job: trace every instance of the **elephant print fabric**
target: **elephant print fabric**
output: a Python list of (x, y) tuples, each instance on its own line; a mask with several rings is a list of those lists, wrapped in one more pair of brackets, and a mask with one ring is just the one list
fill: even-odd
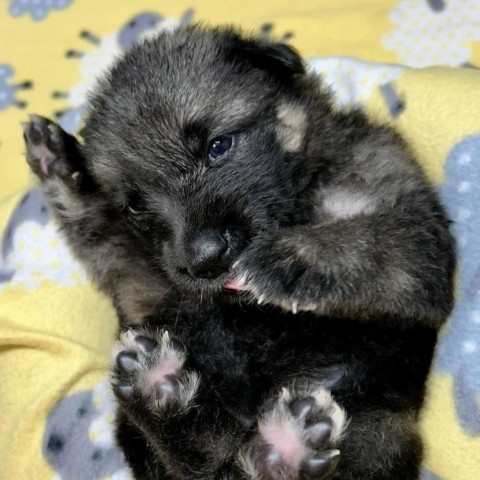
[[(427, 449), (421, 480), (479, 480), (480, 462), (480, 104), (478, 93), (480, 57), (480, 0), (305, 0), (296, 3), (289, 0), (200, 0), (169, 2), (158, 0), (0, 0), (0, 343), (0, 375), (2, 379), (0, 445), (0, 469), (6, 478), (37, 478), (41, 480), (130, 479), (122, 454), (115, 447), (112, 420), (114, 409), (105, 379), (111, 362), (109, 351), (118, 326), (111, 304), (93, 288), (82, 265), (72, 255), (38, 189), (28, 184), (20, 123), (28, 120), (28, 112), (54, 118), (70, 134), (80, 129), (88, 91), (117, 56), (152, 34), (194, 21), (238, 25), (267, 39), (278, 39), (299, 49), (311, 70), (321, 76), (334, 95), (336, 108), (359, 107), (376, 121), (393, 124), (410, 143), (438, 187), (452, 219), (459, 254), (457, 305), (439, 343), (423, 425)], [(31, 372), (40, 353), (42, 373), (26, 382), (18, 372)], [(470, 67), (451, 69), (417, 69), (426, 66)], [(41, 381), (46, 377), (55, 379), (44, 389)]]

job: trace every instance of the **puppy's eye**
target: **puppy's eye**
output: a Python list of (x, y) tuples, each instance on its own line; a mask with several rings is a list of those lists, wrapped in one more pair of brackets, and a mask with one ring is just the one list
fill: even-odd
[(134, 215), (138, 215), (142, 213), (144, 211), (142, 210), (136, 209), (134, 206), (130, 205), (128, 205), (127, 208), (129, 212), (130, 213)]
[(210, 159), (216, 159), (222, 156), (228, 152), (232, 146), (233, 142), (233, 137), (229, 136), (220, 136), (212, 140), (209, 147), (209, 155)]
[(135, 194), (130, 197), (129, 202), (126, 208), (130, 214), (134, 215), (138, 215), (144, 213), (146, 209), (144, 203), (140, 197), (136, 194)]

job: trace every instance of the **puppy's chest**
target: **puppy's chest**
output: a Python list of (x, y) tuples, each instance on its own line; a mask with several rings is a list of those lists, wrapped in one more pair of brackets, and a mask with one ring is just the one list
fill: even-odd
[(235, 382), (246, 381), (250, 376), (255, 374), (261, 366), (270, 363), (276, 349), (276, 341), (281, 334), (272, 332), (258, 326), (251, 328), (243, 324), (238, 325), (234, 323), (225, 322), (218, 318), (218, 323), (210, 322), (206, 325), (201, 325), (189, 331), (187, 349), (191, 359), (204, 374), (222, 379), (226, 382), (230, 380)]

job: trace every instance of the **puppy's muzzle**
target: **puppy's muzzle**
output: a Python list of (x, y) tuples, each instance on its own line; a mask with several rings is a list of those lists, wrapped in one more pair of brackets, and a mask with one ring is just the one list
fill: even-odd
[(229, 235), (225, 232), (213, 229), (209, 229), (198, 232), (188, 243), (186, 247), (186, 263), (185, 267), (188, 273), (192, 278), (213, 279), (228, 271), (233, 259), (233, 250), (229, 242)]

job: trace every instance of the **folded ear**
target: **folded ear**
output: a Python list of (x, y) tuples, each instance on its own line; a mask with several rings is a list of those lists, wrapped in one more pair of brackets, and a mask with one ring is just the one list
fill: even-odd
[(278, 78), (285, 79), (290, 78), (297, 74), (304, 74), (305, 70), (303, 62), (297, 51), (292, 47), (282, 43), (275, 43), (260, 39), (253, 39), (243, 38), (236, 35), (233, 39), (229, 53), (236, 57), (248, 62), (254, 67), (261, 68), (268, 71)]

